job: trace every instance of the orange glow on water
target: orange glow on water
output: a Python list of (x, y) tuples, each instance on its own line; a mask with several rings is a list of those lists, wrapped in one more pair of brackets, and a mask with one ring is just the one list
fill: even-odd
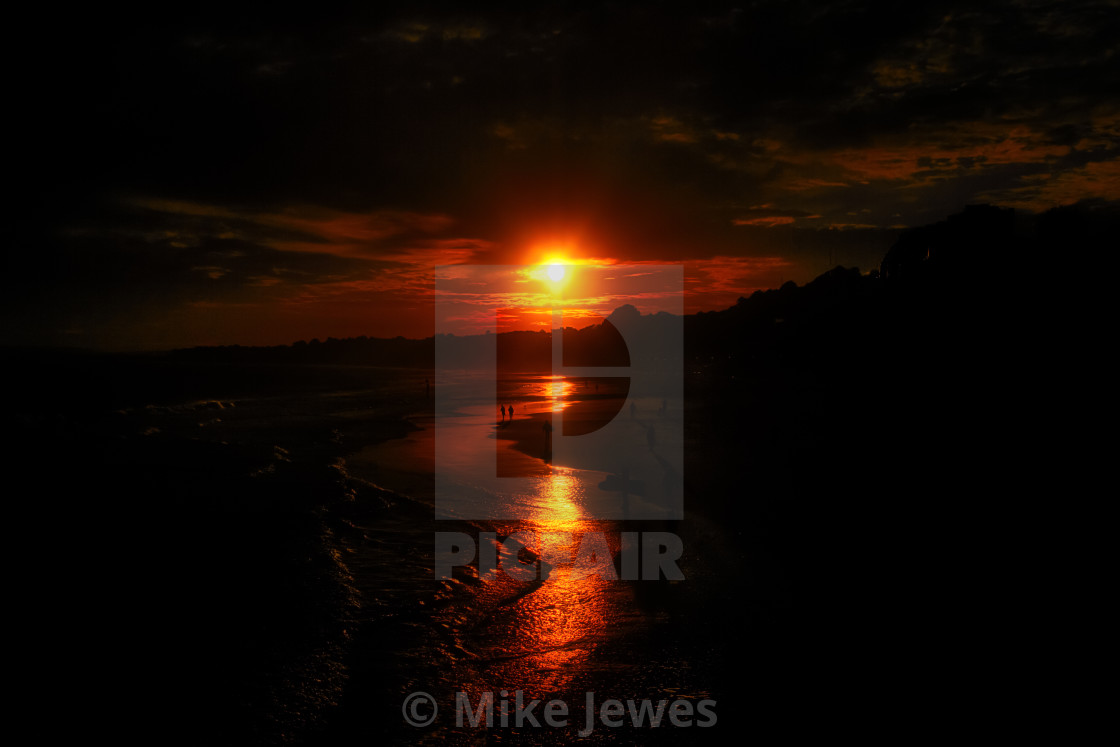
[(549, 577), (532, 593), (522, 598), (512, 613), (511, 626), (519, 632), (515, 648), (506, 652), (510, 659), (495, 672), (503, 681), (529, 682), (531, 691), (543, 693), (566, 686), (606, 634), (606, 627), (616, 622), (620, 613), (617, 596), (622, 588), (612, 588), (612, 548), (598, 538), (605, 538), (607, 527), (604, 522), (589, 520), (584, 513), (582, 484), (571, 470), (554, 468), (549, 475), (538, 478), (536, 488), (539, 499), (537, 507), (519, 528), (535, 536), (535, 544), (531, 549), (550, 564)]
[(567, 396), (572, 393), (574, 387), (572, 382), (562, 375), (554, 375), (546, 386), (548, 390), (547, 394), (551, 404), (551, 410), (554, 412), (562, 410), (570, 404), (566, 401)]

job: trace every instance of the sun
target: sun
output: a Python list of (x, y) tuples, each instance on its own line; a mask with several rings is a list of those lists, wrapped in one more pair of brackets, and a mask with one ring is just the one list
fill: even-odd
[(551, 264), (547, 270), (547, 275), (552, 282), (557, 283), (564, 279), (566, 270), (564, 266), (560, 264)]

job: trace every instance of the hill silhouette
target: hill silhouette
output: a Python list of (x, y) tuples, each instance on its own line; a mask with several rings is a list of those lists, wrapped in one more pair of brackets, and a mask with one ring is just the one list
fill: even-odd
[[(746, 368), (777, 356), (807, 364), (838, 355), (882, 355), (892, 345), (940, 343), (979, 346), (981, 354), (1035, 311), (1025, 305), (1038, 290), (1025, 284), (1041, 277), (1048, 262), (1072, 246), (1086, 252), (1115, 238), (1118, 212), (1114, 204), (1097, 202), (1057, 208), (1038, 217), (988, 205), (973, 205), (939, 223), (906, 230), (883, 258), (881, 266), (865, 274), (854, 268), (835, 267), (801, 287), (790, 281), (778, 289), (756, 292), (727, 310), (689, 315), (685, 320), (688, 359), (698, 365), (718, 363), (720, 369)], [(230, 363), (304, 363), (426, 368), (433, 366), (434, 339), (374, 338), (365, 337), (301, 341), (285, 346), (253, 347), (236, 345), (180, 349), (167, 354), (174, 359)], [(632, 305), (618, 308), (604, 324), (565, 329), (565, 354), (571, 361), (611, 359), (610, 365), (623, 365), (610, 327), (623, 321), (655, 334), (658, 318), (640, 314)], [(544, 370), (550, 369), (550, 331), (501, 333), (505, 369)], [(481, 342), (483, 336), (447, 337), (466, 347)]]
[[(890, 407), (892, 400), (929, 408), (976, 398), (978, 392), (1020, 382), (1024, 374), (1044, 376), (1056, 338), (1062, 285), (1046, 275), (1056, 258), (1071, 252), (1084, 257), (1113, 242), (1118, 232), (1117, 204), (1097, 201), (1063, 207), (1035, 216), (985, 205), (973, 206), (936, 224), (906, 230), (884, 256), (881, 266), (863, 274), (856, 268), (836, 267), (801, 287), (790, 281), (778, 289), (756, 292), (723, 311), (694, 313), (683, 318), (687, 370), (712, 376), (776, 378), (787, 375), (813, 384), (814, 391), (858, 399), (867, 407)], [(250, 370), (255, 366), (367, 366), (432, 370), (436, 338), (327, 338), (266, 347), (236, 345), (199, 347), (136, 356), (5, 348), (1, 353), (11, 372), (27, 387), (49, 399), (62, 397), (69, 407), (84, 407), (95, 401), (120, 405), (140, 398), (174, 378), (176, 369), (190, 372), (171, 389), (182, 392), (231, 377), (241, 391), (270, 383)], [(566, 365), (626, 365), (627, 356), (612, 326), (631, 325), (627, 333), (654, 337), (675, 322), (666, 315), (642, 315), (632, 306), (619, 308), (602, 324), (563, 330)], [(552, 367), (550, 331), (497, 334), (502, 371), (547, 371)], [(442, 343), (480, 361), (495, 353), (483, 335), (441, 338)], [(302, 378), (294, 368), (283, 377)]]
[[(980, 683), (961, 683), (954, 672), (974, 670), (977, 662), (1014, 679), (1032, 666), (1019, 655), (1038, 628), (1040, 599), (1060, 598), (1053, 554), (1073, 529), (1060, 506), (1068, 489), (1064, 408), (1067, 356), (1063, 284), (1053, 271), (1063, 256), (1091, 254), (1114, 242), (1120, 225), (1116, 205), (1096, 203), (1063, 208), (1035, 217), (988, 206), (974, 206), (940, 223), (907, 231), (889, 251), (877, 273), (837, 267), (800, 288), (791, 284), (743, 298), (732, 308), (686, 319), (688, 358), (696, 375), (689, 379), (687, 424), (700, 447), (689, 453), (686, 490), (692, 506), (740, 529), (740, 567), (747, 569), (740, 593), (764, 598), (773, 642), (799, 651), (799, 660), (773, 660), (763, 667), (777, 674), (802, 664), (839, 673), (822, 688), (844, 688), (846, 671), (888, 682), (920, 671), (933, 692), (948, 682), (963, 698), (982, 697)], [(891, 706), (903, 714), (909, 706), (902, 694)]]

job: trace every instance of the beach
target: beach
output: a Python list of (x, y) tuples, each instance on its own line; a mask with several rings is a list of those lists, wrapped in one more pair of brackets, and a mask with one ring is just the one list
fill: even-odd
[[(118, 730), (123, 739), (155, 739), (166, 744), (353, 744), (413, 742), (474, 743), (481, 732), (444, 719), (422, 731), (401, 720), (402, 701), (414, 691), (431, 692), (444, 714), (454, 714), (456, 695), (521, 691), (527, 699), (562, 699), (573, 707), (568, 728), (510, 729), (505, 738), (531, 744), (564, 742), (580, 731), (587, 691), (605, 698), (718, 698), (721, 629), (728, 621), (700, 614), (719, 585), (714, 527), (696, 522), (629, 524), (580, 516), (580, 471), (544, 462), (531, 442), (555, 397), (520, 396), (512, 424), (487, 414), (465, 415), (461, 427), (522, 466), (535, 490), (515, 497), (527, 519), (436, 520), (433, 508), (433, 414), (423, 372), (373, 369), (278, 370), (248, 386), (239, 372), (185, 370), (158, 387), (145, 365), (86, 369), (86, 381), (145, 381), (147, 386), (109, 391), (107, 407), (80, 413), (28, 397), (19, 416), (27, 445), (50, 438), (54, 455), (69, 454), (70, 469), (54, 475), (48, 495), (30, 507), (27, 525), (46, 526), (49, 507), (65, 507), (72, 519), (61, 526), (62, 548), (44, 570), (96, 580), (77, 592), (99, 615), (74, 629), (67, 604), (39, 634), (53, 634), (52, 654), (93, 669), (111, 668), (145, 687), (130, 697), (138, 714)], [(498, 545), (527, 530), (531, 553), (568, 558), (541, 581), (499, 573), (480, 580), (477, 557), (440, 580), (434, 574), (435, 533), (454, 532)], [(614, 580), (602, 576), (621, 552), (622, 530), (679, 530), (689, 551), (679, 560), (688, 582)], [(84, 699), (81, 712), (101, 724), (113, 694), (101, 690)], [(622, 732), (600, 725), (585, 741), (611, 744)], [(585, 415), (613, 406), (604, 395), (582, 410)], [(586, 489), (592, 494), (608, 475), (591, 470)], [(48, 474), (40, 452), (26, 467)], [(495, 553), (511, 569), (517, 563), (496, 546)]]
[[(532, 551), (573, 560), (552, 570), (547, 580), (519, 580), (502, 573), (480, 581), (477, 560), (444, 582), (432, 578), (430, 565), (414, 567), (414, 589), (422, 589), (410, 606), (422, 634), (413, 639), (417, 660), (427, 663), (426, 674), (413, 672), (390, 695), (401, 700), (426, 680), (443, 713), (455, 710), (455, 693), (522, 692), (525, 699), (555, 699), (582, 705), (587, 692), (614, 693), (618, 696), (664, 692), (701, 701), (712, 693), (704, 671), (718, 660), (710, 637), (692, 637), (699, 619), (689, 622), (702, 594), (711, 593), (716, 576), (711, 553), (696, 553), (681, 560), (691, 583), (633, 582), (601, 578), (602, 562), (580, 553), (581, 543), (602, 540), (608, 563), (620, 552), (621, 530), (637, 530), (642, 524), (586, 519), (573, 512), (563, 487), (574, 481), (571, 469), (545, 462), (542, 424), (552, 417), (553, 396), (518, 396), (513, 419), (464, 416), (464, 427), (497, 452), (495, 459), (507, 472), (538, 481), (557, 503), (547, 511), (528, 503), (531, 518), (524, 520), (472, 520), (465, 525), (425, 518), (433, 533), (460, 528), (468, 536), (500, 542), (526, 532), (538, 542)], [(404, 439), (372, 445), (346, 459), (349, 473), (379, 479), (381, 486), (423, 487), (423, 473), (406, 474), (410, 457), (415, 468), (424, 468), (416, 455), (434, 447), (431, 429), (425, 428)], [(617, 398), (605, 394), (565, 408), (574, 423), (619, 410)], [(375, 735), (380, 727), (402, 738), (416, 731), (392, 719), (368, 721), (370, 706), (353, 708), (351, 719)], [(518, 730), (511, 735), (528, 744), (560, 742), (576, 737), (576, 718), (569, 729)], [(379, 523), (362, 529), (377, 544), (404, 541), (400, 528)], [(440, 723), (425, 732), (429, 739), (469, 742), (473, 734)], [(404, 546), (431, 563), (432, 535), (417, 531)], [(693, 523), (687, 538), (700, 544), (699, 536), (715, 527)], [(619, 738), (611, 729), (583, 737), (595, 743)], [(375, 644), (369, 650), (371, 658), (388, 653)], [(371, 548), (352, 548), (352, 556), (369, 555)], [(386, 564), (368, 560), (370, 566), (384, 569)], [(708, 551), (719, 545), (709, 535)], [(663, 521), (644, 528), (665, 529)], [(605, 477), (595, 473), (595, 486)]]
[[(27, 472), (39, 476), (39, 492), (22, 505), (16, 525), (29, 528), (26, 557), (44, 557), (25, 587), (40, 592), (77, 575), (72, 592), (35, 603), (44, 622), (32, 634), (59, 671), (112, 669), (144, 687), (129, 696), (138, 714), (117, 730), (123, 737), (172, 744), (262, 744), (475, 743), (484, 737), (517, 743), (711, 741), (727, 730), (763, 735), (799, 728), (810, 734), (820, 721), (796, 719), (804, 706), (831, 723), (864, 723), (869, 714), (852, 707), (862, 687), (888, 697), (874, 682), (920, 667), (938, 687), (952, 639), (909, 647), (908, 636), (927, 633), (936, 617), (910, 617), (920, 599), (905, 583), (936, 525), (901, 524), (895, 535), (882, 530), (903, 508), (880, 485), (860, 504), (822, 487), (836, 475), (814, 450), (806, 460), (799, 450), (823, 419), (811, 409), (789, 410), (803, 392), (790, 378), (753, 383), (692, 378), (687, 408), (646, 397), (619, 409), (621, 395), (531, 376), (485, 405), (465, 396), (450, 410), (445, 485), (474, 485), (481, 457), (512, 467), (508, 487), (486, 488), (496, 514), (437, 519), (435, 399), (423, 371), (351, 368), (258, 370), (255, 383), (189, 368), (165, 397), (143, 367), (94, 369), (85, 365), (84, 382), (147, 382), (146, 386), (106, 391), (112, 406), (81, 412), (28, 390), (16, 409)], [(627, 479), (609, 463), (544, 460), (544, 421), (556, 413), (579, 430), (613, 412), (625, 453), (639, 460)], [(583, 737), (587, 693), (594, 693), (593, 716), (605, 700), (715, 702), (716, 722), (689, 730), (601, 724)], [(499, 697), (503, 691), (532, 700), (567, 702), (572, 715), (562, 728), (456, 726), (457, 698)], [(680, 518), (627, 519), (622, 496), (640, 508), (667, 487), (659, 464), (676, 446), (667, 423), (683, 422), (684, 510)], [(626, 578), (626, 542), (669, 534), (680, 539), (679, 578)], [(439, 578), (436, 539), (443, 532), (467, 538), (474, 552)], [(401, 717), (405, 701), (416, 692), (430, 693), (442, 717), (421, 728)], [(103, 689), (86, 696), (80, 709), (91, 723), (104, 724), (115, 692)], [(898, 690), (891, 701), (900, 719), (917, 703)], [(878, 562), (881, 548), (894, 548), (905, 565)], [(52, 540), (47, 555), (31, 553), (48, 526)], [(479, 572), (486, 553), (501, 564), (498, 573)], [(77, 625), (75, 608), (96, 611)], [(512, 421), (497, 408), (514, 404)]]

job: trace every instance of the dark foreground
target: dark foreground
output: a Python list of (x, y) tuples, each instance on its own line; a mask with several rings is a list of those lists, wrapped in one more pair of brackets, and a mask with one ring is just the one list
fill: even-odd
[[(727, 734), (769, 742), (842, 735), (889, 742), (916, 733), (953, 737), (977, 718), (1025, 718), (1018, 691), (1035, 676), (1037, 661), (1024, 656), (1027, 581), (1042, 563), (1027, 531), (1039, 504), (1022, 489), (1030, 445), (1000, 357), (973, 334), (966, 355), (946, 356), (946, 340), (901, 349), (828, 343), (797, 355), (730, 365), (708, 362), (689, 371), (686, 394), (686, 520), (666, 527), (684, 538), (686, 582), (620, 582), (608, 592), (632, 611), (582, 646), (579, 661), (519, 670), (496, 652), (494, 641), (517, 641), (515, 610), (529, 609), (540, 588), (486, 587), (467, 571), (448, 582), (432, 578), (432, 533), (513, 529), (437, 522), (422, 499), (424, 476), (389, 463), (358, 465), (352, 456), (370, 444), (408, 438), (426, 423), (425, 372), (362, 367), (166, 365), (157, 360), (19, 354), (6, 361), (18, 380), (11, 393), (12, 532), (18, 560), (18, 636), (35, 658), (16, 676), (69, 717), (47, 729), (111, 734), (116, 741), (167, 744), (560, 743), (579, 736), (584, 698), (714, 700), (711, 725), (596, 728), (588, 743), (726, 741)], [(451, 714), (457, 689), (515, 691), (527, 677), (575, 707), (569, 728), (455, 728)], [(406, 695), (421, 690), (435, 694), (443, 718), (424, 730), (406, 724), (400, 708)]]
[[(27, 631), (39, 658), (26, 677), (50, 689), (70, 680), (89, 683), (71, 703), (83, 731), (112, 731), (118, 741), (169, 744), (264, 744), (471, 743), (500, 736), (529, 744), (571, 741), (586, 726), (585, 699), (675, 700), (725, 702), (727, 653), (741, 646), (740, 614), (710, 615), (711, 606), (737, 594), (725, 584), (737, 574), (737, 554), (724, 532), (700, 515), (675, 527), (691, 552), (680, 562), (689, 581), (598, 584), (616, 613), (598, 620), (576, 599), (557, 597), (562, 618), (591, 624), (570, 643), (534, 650), (525, 615), (553, 614), (549, 587), (509, 581), (481, 584), (470, 567), (448, 582), (433, 579), (433, 532), (495, 530), (503, 537), (518, 527), (434, 521), (424, 484), (431, 476), (355, 458), (372, 443), (405, 442), (429, 419), (422, 372), (330, 367), (261, 369), (177, 368), (146, 360), (67, 356), (23, 360), (25, 396), (15, 406), (12, 428), (24, 435), (16, 460), (35, 488), (18, 506), (22, 555), (29, 565), (22, 584)], [(481, 692), (522, 689), (570, 704), (568, 726), (514, 729), (455, 728), (454, 695), (465, 690), (476, 705)], [(428, 690), (438, 698), (444, 718), (423, 730), (405, 724), (400, 708), (406, 695)], [(630, 728), (593, 723), (588, 743), (631, 741)], [(644, 727), (641, 738), (679, 741), (682, 735)], [(93, 686), (94, 673), (111, 673), (115, 686)], [(716, 707), (708, 730), (733, 717)], [(619, 526), (590, 526), (616, 542)], [(61, 371), (75, 387), (57, 389)]]

